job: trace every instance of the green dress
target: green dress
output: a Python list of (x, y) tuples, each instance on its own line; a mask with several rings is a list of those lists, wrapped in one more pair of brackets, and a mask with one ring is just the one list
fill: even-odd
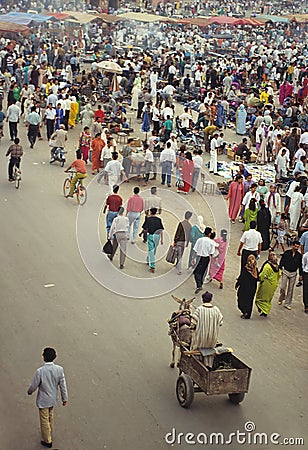
[(192, 267), (193, 248), (194, 248), (196, 242), (199, 238), (204, 237), (204, 233), (201, 231), (197, 225), (194, 225), (191, 230), (190, 240), (191, 244), (191, 246), (189, 258), (189, 262), (188, 267)]
[(253, 221), (257, 221), (258, 208), (257, 210), (257, 207), (255, 211), (253, 211), (248, 208), (246, 208), (244, 214), (243, 219), (244, 217), (244, 231), (248, 231), (250, 228), (250, 222)]
[(271, 310), (271, 305), (272, 299), (277, 288), (281, 274), (281, 270), (275, 270), (269, 262), (265, 262), (261, 271), (259, 274), (259, 279), (260, 283), (257, 291), (256, 298), (255, 302), (258, 309), (262, 312), (268, 315)]

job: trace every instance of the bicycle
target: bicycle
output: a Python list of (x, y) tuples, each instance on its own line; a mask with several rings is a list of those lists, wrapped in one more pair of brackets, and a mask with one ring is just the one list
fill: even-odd
[(15, 188), (18, 189), (20, 185), (21, 179), (21, 172), (17, 166), (15, 165), (14, 164), (13, 173), (13, 179), (15, 183)]
[[(82, 206), (86, 203), (87, 197), (87, 191), (85, 186), (83, 186), (82, 182), (79, 178), (76, 183), (73, 195), (76, 194), (78, 204)], [(73, 171), (68, 171), (69, 175), (69, 177), (65, 179), (63, 186), (63, 193), (66, 198), (69, 194), (70, 188), (73, 177), (73, 175), (77, 172)]]

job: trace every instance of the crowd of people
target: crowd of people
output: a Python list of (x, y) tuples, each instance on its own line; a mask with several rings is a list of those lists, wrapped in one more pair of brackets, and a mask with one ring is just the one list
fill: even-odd
[[(230, 138), (243, 141), (236, 144), (235, 153), (239, 166), (228, 187), (228, 215), (232, 224), (239, 222), (244, 229), (236, 254), (241, 258), (239, 275), (236, 281), (238, 307), (243, 319), (251, 319), (254, 303), (261, 317), (270, 315), (273, 297), (280, 283), (278, 303), (288, 310), (292, 308), (295, 285), (303, 287), (304, 312), (308, 313), (308, 180), (306, 168), (308, 145), (308, 44), (304, 27), (294, 23), (278, 23), (255, 28), (250, 26), (233, 29), (226, 25), (204, 29), (178, 24), (153, 24), (147, 28), (119, 22), (107, 27), (97, 24), (89, 24), (76, 28), (71, 34), (62, 26), (59, 37), (48, 28), (36, 27), (28, 37), (0, 38), (0, 129), (3, 136), (4, 121), (8, 122), (10, 145), (5, 154), (10, 157), (7, 180), (12, 181), (14, 165), (20, 170), (25, 144), (20, 139), (20, 127), (26, 126), (30, 149), (36, 152), (37, 140), (45, 140), (51, 150), (51, 162), (56, 160), (59, 150), (64, 153), (73, 129), (77, 128), (79, 136), (74, 142), (77, 154), (66, 170), (76, 169), (67, 197), (73, 197), (76, 183), (91, 174), (101, 183), (108, 185), (109, 192), (104, 207), (106, 218), (106, 237), (111, 241), (110, 264), (114, 262), (119, 247), (119, 268), (125, 270), (128, 241), (134, 246), (139, 238), (147, 247), (147, 268), (153, 274), (157, 269), (157, 247), (163, 243), (167, 230), (172, 237), (171, 245), (175, 251), (175, 270), (180, 277), (188, 268), (194, 276), (196, 295), (203, 290), (205, 283), (217, 282), (220, 289), (226, 289), (224, 278), (226, 256), (230, 237), (226, 229), (214, 230), (205, 223), (202, 210), (196, 218), (190, 210), (183, 211), (183, 217), (174, 230), (170, 230), (158, 189), (171, 189), (175, 183), (178, 194), (193, 194), (200, 185), (200, 175), (204, 173), (205, 157), (209, 163), (209, 174), (219, 175), (218, 158), (222, 156)], [(201, 340), (211, 346), (216, 344), (222, 316), (218, 308), (211, 308), (212, 293), (206, 292), (203, 296), (204, 305), (197, 308), (192, 321), (197, 329), (192, 348), (199, 348)], [(52, 408), (56, 401), (38, 403), (41, 412), (43, 446), (51, 448), (51, 431), (46, 421), (52, 421)], [(276, 171), (276, 183), (268, 184), (264, 179), (253, 179), (250, 169), (252, 161), (258, 164), (273, 164)], [(221, 6), (214, 2), (205, 2), (205, 8), (225, 14), (234, 14), (248, 7), (253, 9), (257, 4), (249, 0)], [(216, 325), (212, 336), (203, 339), (198, 325), (212, 314)], [(52, 367), (62, 382), (62, 401), (66, 405), (67, 397), (63, 370)], [(130, 197), (124, 201), (121, 194), (122, 183), (133, 185)], [(101, 70), (100, 61), (120, 65), (120, 71)], [(44, 361), (51, 364), (57, 355), (52, 348), (44, 352)], [(281, 197), (277, 189), (277, 181), (288, 183), (285, 199)], [(172, 14), (172, 5), (158, 4), (157, 13)], [(32, 394), (39, 386), (36, 376), (27, 393)], [(265, 262), (258, 268), (261, 252), (269, 252)], [(82, 57), (91, 54), (92, 62), (85, 66)], [(150, 194), (147, 198), (140, 189), (150, 187)], [(280, 261), (275, 250), (281, 248), (282, 252)], [(195, 4), (193, 14), (201, 8)], [(132, 136), (142, 136), (142, 142)], [(141, 45), (137, 51), (132, 44)], [(184, 268), (185, 254), (188, 262)]]

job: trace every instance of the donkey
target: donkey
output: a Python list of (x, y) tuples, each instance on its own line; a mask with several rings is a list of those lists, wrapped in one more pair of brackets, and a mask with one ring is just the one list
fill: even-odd
[(177, 366), (179, 365), (180, 357), (180, 351), (177, 352), (180, 346), (180, 341), (184, 346), (189, 346), (191, 341), (191, 332), (190, 325), (191, 321), (190, 316), (190, 307), (195, 298), (195, 297), (187, 301), (184, 297), (182, 300), (172, 295), (172, 297), (179, 305), (179, 309), (172, 313), (171, 317), (168, 321), (169, 327), (169, 331), (168, 333), (171, 337), (173, 345), (172, 352), (172, 360), (170, 364), (171, 369), (175, 367), (175, 360), (177, 360)]

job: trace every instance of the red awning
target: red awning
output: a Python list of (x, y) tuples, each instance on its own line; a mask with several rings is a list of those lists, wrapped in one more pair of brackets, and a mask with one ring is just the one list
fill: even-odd
[(52, 16), (59, 20), (64, 20), (69, 17), (70, 17), (69, 14), (63, 13), (59, 13), (55, 12), (53, 13), (48, 13), (48, 15)]

